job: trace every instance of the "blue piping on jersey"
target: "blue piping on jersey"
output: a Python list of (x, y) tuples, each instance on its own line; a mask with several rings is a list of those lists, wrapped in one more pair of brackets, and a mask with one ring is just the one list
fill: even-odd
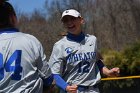
[(59, 74), (53, 74), (53, 75), (56, 85), (65, 91), (66, 91), (66, 88), (68, 85), (61, 77)]
[(16, 28), (7, 28), (3, 29), (0, 29), (0, 34), (5, 33), (11, 33), (18, 32), (20, 31)]
[(85, 39), (85, 35), (82, 31), (80, 34), (80, 35), (77, 36), (73, 34), (69, 33), (68, 32), (67, 38), (71, 39), (72, 40), (80, 43), (81, 41)]

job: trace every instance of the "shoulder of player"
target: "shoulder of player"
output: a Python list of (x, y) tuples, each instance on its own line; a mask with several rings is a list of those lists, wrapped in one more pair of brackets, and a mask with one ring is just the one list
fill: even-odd
[(24, 33), (21, 32), (21, 34), (20, 38), (24, 38), (24, 40), (28, 40), (29, 42), (33, 42), (40, 43), (40, 42), (35, 36), (30, 34)]
[(62, 38), (56, 42), (55, 42), (54, 46), (60, 47), (64, 45), (66, 38), (65, 36)]
[(96, 36), (89, 34), (84, 35), (88, 38), (95, 39), (97, 39)]
[(34, 39), (38, 39), (33, 35), (29, 34), (25, 34), (26, 37)]

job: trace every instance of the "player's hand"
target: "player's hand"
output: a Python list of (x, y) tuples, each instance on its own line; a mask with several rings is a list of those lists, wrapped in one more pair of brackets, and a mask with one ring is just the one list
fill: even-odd
[(120, 72), (120, 69), (117, 67), (110, 69), (108, 73), (108, 76), (112, 77), (116, 77), (119, 76)]
[(76, 85), (70, 85), (72, 86), (67, 86), (66, 89), (67, 92), (70, 93), (77, 93), (77, 90), (78, 86)]

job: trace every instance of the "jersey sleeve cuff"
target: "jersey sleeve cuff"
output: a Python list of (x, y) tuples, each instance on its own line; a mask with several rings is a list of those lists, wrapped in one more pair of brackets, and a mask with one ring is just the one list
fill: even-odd
[(101, 59), (97, 61), (97, 65), (100, 71), (102, 71), (103, 67), (105, 67), (105, 66), (102, 60)]

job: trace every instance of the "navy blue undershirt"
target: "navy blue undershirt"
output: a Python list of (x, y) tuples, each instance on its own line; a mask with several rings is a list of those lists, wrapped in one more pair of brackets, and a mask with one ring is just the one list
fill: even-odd
[(16, 28), (3, 28), (5, 29), (0, 29), (0, 34), (5, 33), (11, 33), (18, 32), (20, 31)]
[(85, 35), (82, 31), (79, 35), (75, 35), (70, 33), (68, 33), (66, 37), (71, 40), (76, 42), (80, 42), (85, 39)]

